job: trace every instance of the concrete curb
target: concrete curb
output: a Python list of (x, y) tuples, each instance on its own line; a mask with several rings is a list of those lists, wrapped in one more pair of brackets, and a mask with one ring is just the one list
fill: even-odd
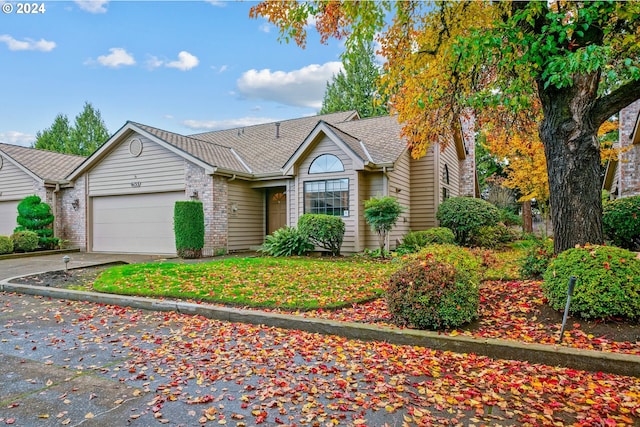
[(330, 335), (335, 335), (368, 341), (379, 341), (402, 345), (411, 345), (461, 353), (473, 353), (499, 359), (519, 360), (533, 363), (621, 375), (640, 377), (640, 356), (635, 355), (576, 349), (568, 347), (552, 345), (530, 344), (498, 339), (483, 339), (464, 336), (456, 336), (442, 335), (435, 332), (311, 318), (295, 315), (283, 314), (166, 300), (126, 296), (48, 287), (15, 284), (9, 283), (10, 279), (0, 281), (0, 291), (43, 296), (60, 299), (84, 301), (158, 311), (174, 311), (187, 314), (198, 315), (217, 320), (263, 325)]

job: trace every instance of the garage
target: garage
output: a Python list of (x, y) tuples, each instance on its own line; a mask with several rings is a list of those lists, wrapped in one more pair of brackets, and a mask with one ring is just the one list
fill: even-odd
[(185, 200), (185, 191), (175, 192), (124, 195), (92, 197), (92, 251), (97, 252), (139, 253), (152, 254), (176, 254), (173, 227), (173, 216), (175, 201)]
[(2, 201), (0, 204), (0, 235), (7, 236), (12, 234), (17, 225), (16, 221), (17, 215), (17, 206), (20, 201)]

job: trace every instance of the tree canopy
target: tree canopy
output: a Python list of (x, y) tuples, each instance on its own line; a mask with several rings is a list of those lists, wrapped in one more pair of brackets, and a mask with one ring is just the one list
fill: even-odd
[(91, 154), (109, 138), (109, 133), (101, 117), (100, 111), (94, 108), (90, 103), (86, 102), (82, 112), (75, 117), (74, 126), (70, 125), (69, 120), (66, 115), (60, 114), (57, 115), (51, 127), (37, 133), (35, 142), (33, 148), (48, 150), (62, 153), (86, 156)]
[(380, 77), (380, 67), (376, 65), (374, 51), (372, 43), (362, 43), (357, 47), (352, 56), (343, 59), (344, 70), (335, 75), (327, 85), (320, 114), (352, 110), (357, 110), (362, 118), (388, 114), (385, 97), (380, 94), (377, 88), (377, 82)]
[[(306, 20), (312, 16), (322, 37), (346, 37), (347, 56), (357, 40), (371, 38), (379, 31), (380, 52), (386, 59), (381, 87), (390, 95), (390, 105), (404, 126), (403, 133), (415, 158), (424, 155), (428, 147), (452, 129), (468, 110), (478, 117), (477, 123), (495, 138), (518, 138), (532, 146), (538, 138), (544, 152), (547, 174), (555, 250), (559, 252), (579, 244), (603, 242), (602, 207), (600, 195), (600, 147), (596, 132), (606, 120), (640, 97), (640, 2), (594, 1), (522, 1), (504, 2), (460, 1), (440, 2), (402, 1), (359, 2), (314, 0), (305, 2), (263, 2), (253, 7), (251, 16), (264, 16), (279, 27), (282, 40), (294, 40), (304, 47)], [(392, 11), (393, 19), (388, 25), (385, 21), (385, 14)]]

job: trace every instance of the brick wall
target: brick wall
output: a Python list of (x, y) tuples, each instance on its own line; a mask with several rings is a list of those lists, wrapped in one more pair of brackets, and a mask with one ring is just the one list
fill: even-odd
[(460, 117), (463, 142), (465, 146), (467, 154), (465, 160), (460, 161), (460, 187), (459, 191), (461, 196), (476, 197), (480, 197), (476, 193), (475, 179), (476, 175), (475, 148), (475, 124), (474, 117), (470, 114)]
[(213, 205), (212, 222), (211, 226), (213, 231), (213, 239), (212, 241), (214, 250), (219, 251), (228, 252), (228, 186), (227, 179), (219, 176), (215, 176), (211, 177), (213, 186)]
[(57, 198), (57, 206), (56, 223), (58, 232), (57, 237), (66, 241), (68, 246), (77, 247), (84, 251), (87, 249), (87, 235), (86, 231), (87, 223), (87, 208), (86, 204), (87, 198), (85, 192), (85, 177), (84, 175), (75, 180), (74, 187), (61, 189)]
[[(620, 192), (619, 197), (624, 197), (640, 195), (640, 171), (637, 170), (640, 163), (640, 145), (634, 145), (630, 150), (623, 153), (618, 164), (619, 170), (619, 186)], [(640, 111), (640, 100), (620, 111), (620, 130), (619, 137), (621, 147), (628, 147), (631, 143), (630, 138)]]

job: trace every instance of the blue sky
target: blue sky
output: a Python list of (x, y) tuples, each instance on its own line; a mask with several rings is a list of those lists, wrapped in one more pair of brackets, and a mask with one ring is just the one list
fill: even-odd
[(310, 39), (305, 49), (278, 41), (278, 30), (263, 19), (250, 19), (248, 10), (256, 2), (197, 1), (44, 1), (44, 14), (17, 14), (18, 2), (0, 0), (0, 100), (0, 142), (29, 146), (34, 141), (36, 132), (51, 126), (57, 113), (66, 114), (71, 123), (87, 101), (100, 111), (110, 134), (114, 133), (129, 120), (184, 134), (242, 126), (305, 116), (318, 113), (327, 81), (340, 69), (341, 42), (333, 40), (328, 46), (320, 44), (314, 30), (309, 31)]

